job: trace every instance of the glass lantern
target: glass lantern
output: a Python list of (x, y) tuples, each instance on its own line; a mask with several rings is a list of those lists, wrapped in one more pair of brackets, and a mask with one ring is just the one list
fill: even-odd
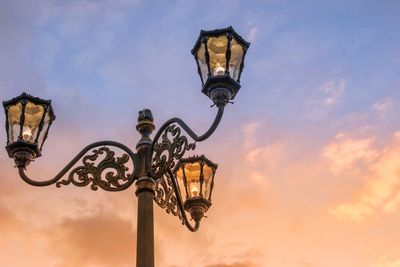
[(202, 92), (212, 99), (216, 104), (216, 97), (221, 95), (221, 92), (225, 92), (225, 99), (223, 99), (224, 105), (228, 100), (233, 100), (240, 87), (240, 79), (244, 64), (244, 59), (247, 50), (250, 44), (241, 37), (232, 27), (208, 31), (201, 31), (198, 39), (192, 51), (196, 61), (203, 88)]
[(184, 202), (184, 208), (191, 214), (193, 219), (200, 220), (211, 205), (211, 198), (214, 182), (214, 178), (217, 167), (217, 164), (213, 163), (203, 155), (182, 159), (177, 164), (175, 171), (175, 176), (177, 179), (181, 196)]
[(50, 126), (56, 117), (52, 108), (50, 100), (45, 100), (23, 93), (21, 95), (8, 101), (4, 101), (3, 104), (5, 110), (6, 122), (7, 144), (6, 149), (10, 157), (13, 158), (17, 155), (21, 156), (22, 154), (30, 160), (41, 156), (41, 151), (44, 143), (47, 137)]

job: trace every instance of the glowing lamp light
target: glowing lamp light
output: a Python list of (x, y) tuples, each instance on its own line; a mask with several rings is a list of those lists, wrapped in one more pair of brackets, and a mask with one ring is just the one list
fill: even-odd
[(184, 209), (189, 212), (195, 221), (200, 221), (204, 214), (211, 205), (211, 198), (214, 182), (214, 178), (217, 167), (217, 165), (209, 160), (203, 155), (182, 159), (179, 161), (175, 169), (175, 175), (177, 179), (181, 196), (184, 201)]
[(32, 129), (30, 127), (26, 127), (26, 129), (24, 129), (23, 136), (23, 140), (30, 142), (34, 142), (33, 141)]
[(197, 64), (198, 70), (203, 87), (202, 92), (212, 99), (216, 105), (225, 105), (228, 101), (233, 100), (240, 88), (240, 80), (244, 65), (244, 59), (248, 48), (250, 44), (241, 37), (232, 27), (208, 31), (201, 31), (198, 39), (192, 51)]
[(55, 119), (55, 115), (50, 100), (45, 100), (23, 93), (21, 95), (8, 101), (4, 101), (3, 104), (6, 116), (6, 122), (7, 144), (6, 149), (10, 158), (14, 158), (17, 166), (26, 166), (33, 159), (41, 156), (41, 151), (44, 143), (47, 137), (50, 126)]
[(224, 75), (225, 73), (225, 68), (219, 65), (214, 69), (213, 75), (216, 76)]

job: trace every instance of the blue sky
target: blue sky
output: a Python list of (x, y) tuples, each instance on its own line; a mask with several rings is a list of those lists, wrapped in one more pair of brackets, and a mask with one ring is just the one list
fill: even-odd
[[(208, 141), (198, 148), (219, 164), (216, 202), (199, 235), (190, 235), (162, 211), (157, 211), (156, 255), (159, 266), (256, 267), (400, 267), (400, 252), (397, 240), (400, 202), (400, 157), (398, 153), (400, 146), (400, 1), (144, 1), (138, 0), (0, 1), (0, 99), (7, 100), (24, 91), (52, 101), (57, 117), (44, 148), (43, 156), (30, 167), (33, 174), (49, 177), (90, 141), (112, 139), (134, 145), (138, 138), (135, 128), (138, 111), (145, 107), (152, 109), (157, 125), (174, 116), (180, 116), (199, 133), (208, 127), (215, 113), (208, 98), (201, 93), (201, 83), (191, 51), (200, 31), (231, 26), (252, 44), (247, 54), (239, 92), (233, 105), (229, 105), (220, 127)], [(67, 251), (79, 243), (76, 236), (60, 231), (66, 247), (51, 253), (48, 249), (55, 240), (43, 233), (40, 223), (58, 230), (73, 219), (71, 231), (81, 232), (79, 227), (95, 219), (112, 226), (135, 230), (136, 202), (125, 192), (120, 199), (115, 195), (93, 194), (77, 189), (36, 191), (19, 181), (4, 150), (0, 155), (1, 177), (16, 193), (0, 195), (0, 222), (16, 221), (19, 228), (8, 226), (6, 236), (0, 240), (4, 248), (0, 261), (9, 266), (26, 266), (24, 259), (10, 257), (24, 234), (27, 242), (22, 245), (25, 252), (41, 245), (44, 252), (29, 256), (36, 265), (66, 267), (77, 262), (83, 266), (130, 266), (130, 262), (107, 258), (101, 261), (101, 256), (90, 250), (90, 236), (85, 244), (92, 259), (69, 259)], [(193, 250), (177, 259), (172, 248), (186, 249), (195, 239), (204, 256), (198, 259)], [(25, 206), (33, 200), (37, 203), (47, 203), (31, 212)], [(226, 224), (226, 210), (231, 210), (230, 227)], [(167, 245), (162, 235), (176, 238)], [(117, 254), (132, 260), (129, 252)], [(64, 203), (69, 197), (76, 205)], [(0, 137), (5, 141), (5, 132), (0, 130)], [(40, 222), (35, 226), (30, 226), (30, 220)]]

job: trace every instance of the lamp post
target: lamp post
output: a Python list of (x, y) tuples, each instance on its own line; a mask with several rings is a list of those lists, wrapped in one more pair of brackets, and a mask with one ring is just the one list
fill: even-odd
[[(156, 133), (153, 140), (150, 136), (155, 128), (153, 116), (149, 108), (139, 112), (137, 129), (141, 136), (136, 146), (136, 153), (121, 143), (110, 141), (101, 141), (90, 144), (75, 156), (54, 178), (44, 181), (32, 180), (25, 172), (28, 165), (35, 159), (41, 156), (42, 149), (52, 123), (56, 118), (50, 100), (44, 100), (24, 93), (17, 97), (3, 103), (5, 109), (7, 140), (6, 149), (10, 158), (14, 160), (20, 176), (27, 183), (34, 186), (48, 186), (54, 184), (58, 187), (71, 184), (81, 187), (90, 185), (92, 190), (120, 191), (128, 188), (135, 182), (138, 201), (137, 244), (137, 267), (154, 267), (154, 242), (153, 201), (167, 212), (176, 216), (191, 231), (198, 231), (201, 220), (211, 205), (211, 199), (217, 165), (203, 155), (184, 158), (185, 153), (195, 149), (196, 143), (206, 140), (216, 129), (223, 115), (224, 108), (235, 96), (240, 88), (240, 77), (243, 69), (244, 59), (249, 43), (234, 31), (232, 27), (210, 31), (202, 31), (192, 51), (195, 58), (202, 85), (202, 92), (212, 100), (218, 111), (213, 123), (204, 134), (198, 135), (184, 122), (178, 118), (173, 118), (165, 122)], [(123, 150), (122, 156), (116, 156), (116, 152), (110, 148)], [(187, 212), (195, 224), (190, 223)], [(129, 163), (133, 170), (128, 168)]]

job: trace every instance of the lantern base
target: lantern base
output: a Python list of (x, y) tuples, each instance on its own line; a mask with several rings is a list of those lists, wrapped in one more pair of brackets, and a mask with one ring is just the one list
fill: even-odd
[(193, 220), (197, 222), (201, 220), (204, 216), (204, 214), (208, 209), (211, 205), (211, 202), (202, 197), (195, 197), (191, 198), (188, 198), (184, 203), (184, 209), (190, 213)]
[(40, 150), (38, 149), (38, 145), (33, 143), (29, 143), (24, 141), (17, 141), (6, 146), (6, 149), (10, 158), (14, 158), (15, 163), (17, 168), (18, 167), (24, 167), (28, 166), (31, 161), (36, 158), (41, 156)]
[(234, 99), (235, 96), (241, 87), (239, 83), (230, 77), (229, 75), (225, 74), (225, 75), (213, 77), (209, 77), (203, 87), (202, 92), (208, 96), (217, 106), (226, 105), (229, 101)]

